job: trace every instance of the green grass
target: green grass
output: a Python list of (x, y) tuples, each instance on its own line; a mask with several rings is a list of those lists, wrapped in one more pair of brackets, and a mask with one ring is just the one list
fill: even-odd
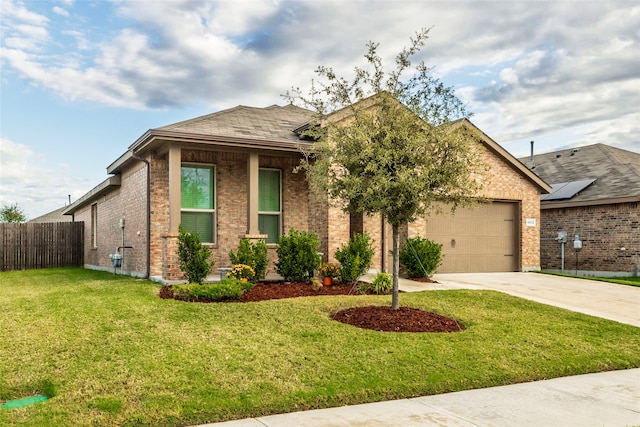
[(389, 333), (358, 329), (328, 319), (331, 312), (354, 305), (390, 304), (390, 296), (326, 296), (248, 303), (189, 303), (157, 298), (158, 285), (142, 280), (80, 269), (53, 269), (0, 273), (0, 402), (47, 391), (55, 396), (50, 400), (20, 409), (0, 410), (0, 425), (153, 426), (189, 425), (299, 410), (401, 398), (507, 384), (600, 371), (640, 367), (640, 337), (639, 328), (547, 306), (493, 291), (433, 291), (401, 294), (401, 304), (440, 313), (460, 320), (468, 329), (458, 333)]
[(632, 277), (633, 276), (613, 277), (605, 277), (583, 276), (566, 273), (553, 272), (545, 271), (541, 271), (540, 273), (560, 276), (600, 281), (605, 282), (634, 286), (640, 286), (640, 276)]

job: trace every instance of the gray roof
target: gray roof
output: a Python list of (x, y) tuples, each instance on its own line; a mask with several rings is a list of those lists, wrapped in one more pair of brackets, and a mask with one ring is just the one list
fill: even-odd
[(314, 112), (293, 105), (281, 106), (275, 105), (264, 108), (249, 107), (240, 105), (236, 107), (203, 116), (158, 128), (157, 130), (188, 133), (218, 137), (227, 137), (265, 141), (298, 142), (300, 138), (293, 131), (311, 119)]
[(64, 206), (60, 208), (48, 213), (32, 219), (26, 222), (33, 223), (42, 223), (63, 222), (72, 222), (72, 217), (62, 214), (67, 208), (69, 206)]
[[(536, 174), (550, 184), (568, 183), (572, 182), (595, 179), (595, 181), (570, 198), (568, 201), (583, 204), (596, 201), (601, 203), (607, 200), (618, 199), (640, 198), (640, 153), (633, 152), (601, 144), (586, 146), (568, 149), (534, 156), (535, 166), (533, 170)], [(543, 204), (556, 204), (568, 202), (566, 200), (556, 200), (552, 201), (543, 201)], [(520, 159), (528, 168), (532, 166), (530, 157)]]

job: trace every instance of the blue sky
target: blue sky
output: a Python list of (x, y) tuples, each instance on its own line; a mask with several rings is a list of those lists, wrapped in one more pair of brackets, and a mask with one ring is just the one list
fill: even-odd
[(433, 74), (452, 87), (475, 114), (470, 120), (515, 156), (527, 156), (531, 139), (540, 153), (600, 142), (640, 153), (640, 4), (636, 1), (319, 1), (201, 1), (197, 0), (133, 1), (52, 0), (48, 1), (0, 0), (0, 206), (17, 203), (31, 219), (76, 199), (108, 177), (105, 168), (146, 130), (242, 104), (259, 107), (286, 103), (280, 96), (293, 86), (309, 88), (317, 65), (331, 66), (346, 77), (362, 62), (368, 40), (377, 41), (388, 68), (393, 68), (393, 59), (417, 29), (431, 28), (430, 39), (416, 59), (434, 67)]

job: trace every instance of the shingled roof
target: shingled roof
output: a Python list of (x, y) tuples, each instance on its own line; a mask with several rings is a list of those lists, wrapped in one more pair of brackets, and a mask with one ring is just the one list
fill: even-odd
[[(640, 153), (633, 152), (601, 144), (596, 144), (576, 148), (563, 150), (533, 156), (534, 163), (533, 172), (556, 188), (555, 184), (591, 180), (596, 180), (568, 199), (552, 200), (543, 200), (541, 205), (554, 206), (561, 206), (600, 204), (628, 201), (640, 201)], [(533, 166), (530, 157), (518, 159), (530, 168)]]
[(293, 131), (311, 119), (313, 112), (293, 105), (282, 106), (274, 105), (264, 108), (249, 107), (240, 105), (236, 107), (199, 117), (159, 128), (156, 130), (165, 130), (217, 137), (227, 137), (267, 141), (298, 142), (300, 138)]

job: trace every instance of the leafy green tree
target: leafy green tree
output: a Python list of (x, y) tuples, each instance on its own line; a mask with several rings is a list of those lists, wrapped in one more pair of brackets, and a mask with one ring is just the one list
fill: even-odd
[(314, 81), (307, 96), (297, 87), (285, 95), (292, 102), (300, 103), (318, 112), (307, 130), (308, 136), (316, 140), (312, 150), (306, 153), (302, 166), (313, 189), (327, 196), (329, 200), (351, 213), (381, 214), (392, 227), (393, 265), (392, 271), (393, 285), (392, 308), (398, 310), (399, 241), (400, 227), (434, 210), (434, 202), (446, 202), (453, 211), (457, 206), (471, 204), (481, 187), (474, 178), (484, 167), (477, 144), (471, 144), (471, 134), (461, 122), (452, 120), (469, 116), (465, 106), (455, 95), (453, 90), (431, 75), (430, 70), (423, 62), (413, 67), (410, 59), (422, 49), (430, 31), (423, 29), (412, 38), (409, 47), (402, 50), (395, 58), (396, 67), (387, 73), (383, 67), (377, 44), (369, 41), (365, 68), (356, 67), (353, 78), (338, 77), (332, 68), (321, 66), (315, 70), (320, 79)]
[(19, 208), (17, 204), (7, 205), (3, 206), (0, 210), (0, 223), (22, 223), (26, 221), (26, 217), (23, 210)]

